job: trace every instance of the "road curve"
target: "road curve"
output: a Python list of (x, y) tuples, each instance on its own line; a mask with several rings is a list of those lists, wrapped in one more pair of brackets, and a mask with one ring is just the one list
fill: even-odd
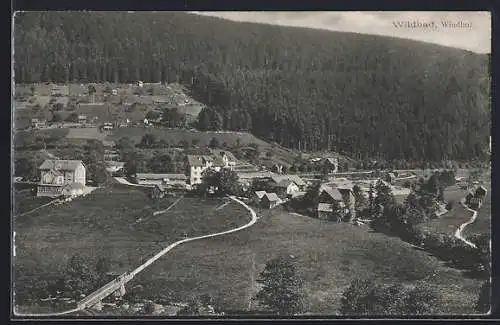
[[(131, 272), (126, 275), (127, 282), (131, 280), (135, 276), (157, 260), (163, 256), (168, 252), (177, 246), (184, 243), (202, 239), (210, 238), (227, 234), (233, 233), (244, 229), (250, 227), (256, 223), (257, 219), (257, 215), (254, 210), (245, 203), (234, 196), (230, 196), (229, 198), (238, 203), (244, 207), (250, 212), (251, 216), (251, 221), (245, 225), (229, 230), (211, 234), (189, 238), (184, 239), (176, 242), (168, 246)], [(37, 317), (58, 316), (67, 315), (81, 310), (85, 308), (75, 308), (67, 311), (52, 313), (41, 314), (17, 313), (13, 312), (17, 316)]]
[(473, 213), (470, 219), (466, 222), (459, 226), (455, 233), (455, 237), (461, 240), (466, 244), (474, 248), (477, 248), (475, 244), (469, 241), (463, 237), (462, 233), (466, 226), (473, 223), (476, 220), (478, 213), (477, 211), (470, 208), (466, 205), (463, 199), (460, 202), (463, 207), (464, 208), (468, 211)]

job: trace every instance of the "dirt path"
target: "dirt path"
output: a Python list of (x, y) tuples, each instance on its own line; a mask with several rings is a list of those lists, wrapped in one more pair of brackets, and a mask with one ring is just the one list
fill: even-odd
[(238, 203), (250, 212), (251, 217), (251, 221), (244, 225), (233, 229), (216, 233), (184, 239), (176, 242), (166, 247), (147, 261), (135, 269), (131, 272), (122, 275), (110, 283), (90, 294), (82, 300), (87, 302), (86, 304), (82, 304), (78, 307), (70, 310), (56, 313), (38, 314), (22, 314), (16, 313), (17, 316), (39, 317), (48, 316), (60, 316), (70, 314), (84, 309), (97, 301), (89, 300), (89, 296), (102, 299), (100, 295), (104, 290), (109, 291), (111, 285), (116, 289), (133, 279), (134, 277), (178, 245), (189, 242), (201, 239), (205, 239), (232, 233), (245, 229), (255, 224), (257, 220), (257, 215), (254, 210), (242, 201), (231, 195), (230, 199)]
[(476, 210), (470, 209), (465, 203), (463, 198), (460, 202), (463, 208), (470, 212), (472, 212), (472, 215), (470, 219), (466, 222), (459, 226), (455, 233), (455, 237), (461, 240), (466, 244), (476, 249), (476, 245), (465, 238), (462, 236), (463, 231), (467, 225), (472, 224), (476, 220), (478, 213)]

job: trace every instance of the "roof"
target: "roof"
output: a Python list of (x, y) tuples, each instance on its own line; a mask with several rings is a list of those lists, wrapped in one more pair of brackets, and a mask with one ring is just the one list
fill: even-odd
[(170, 174), (152, 173), (136, 173), (136, 178), (139, 179), (180, 179), (185, 180), (188, 178), (183, 174)]
[(213, 166), (220, 167), (224, 167), (225, 165), (225, 164), (221, 157), (216, 157), (212, 160)]
[(265, 196), (268, 200), (272, 202), (279, 201), (279, 198), (276, 193), (266, 193)]
[(296, 184), (292, 181), (287, 179), (284, 179), (280, 181), (277, 184), (277, 186), (283, 188), (287, 188), (289, 185), (294, 184)]
[(78, 167), (81, 165), (84, 166), (83, 162), (80, 160), (51, 160), (47, 159), (49, 160), (45, 160), (39, 168), (41, 170), (51, 170), (55, 169), (69, 171), (74, 171)]
[(271, 178), (275, 183), (279, 184), (281, 181), (286, 180), (291, 181), (298, 185), (299, 186), (305, 186), (306, 184), (299, 176), (295, 175), (271, 175)]
[(326, 212), (333, 212), (333, 206), (332, 204), (324, 203), (319, 203), (318, 206), (317, 210), (319, 211)]
[(476, 190), (476, 192), (480, 190), (484, 192), (485, 194), (487, 192), (486, 188), (483, 186), (479, 186)]
[(335, 200), (339, 201), (342, 200), (342, 196), (340, 192), (337, 188), (333, 188), (328, 186), (324, 186), (321, 191), (320, 194), (320, 195), (324, 192), (326, 192), (329, 196)]
[(336, 164), (338, 163), (338, 159), (330, 157), (331, 158), (327, 158), (326, 157), (325, 162), (328, 162), (332, 164)]
[(203, 160), (204, 156), (200, 155), (187, 155), (187, 160), (189, 165), (192, 166), (199, 166), (199, 167), (203, 166), (204, 162)]
[(255, 193), (260, 200), (265, 194), (266, 196), (266, 191), (255, 191)]

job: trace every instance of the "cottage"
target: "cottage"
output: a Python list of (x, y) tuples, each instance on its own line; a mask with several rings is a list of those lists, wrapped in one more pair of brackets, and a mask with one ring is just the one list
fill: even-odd
[(276, 184), (276, 190), (280, 195), (289, 197), (293, 195), (294, 193), (299, 192), (299, 187), (293, 181), (286, 179), (282, 180)]
[(329, 174), (338, 172), (338, 159), (336, 158), (326, 158), (323, 163), (323, 167), (325, 172)]
[[(328, 186), (323, 186), (320, 191), (318, 199), (318, 212), (322, 212), (318, 216), (318, 218), (324, 218), (328, 219), (335, 218), (343, 218), (346, 213), (346, 204), (343, 197), (347, 194), (342, 195), (341, 191), (337, 188), (332, 187)], [(330, 210), (323, 210), (327, 208), (325, 204), (331, 205), (331, 214), (328, 214)], [(345, 191), (343, 188), (342, 190), (344, 193)], [(321, 211), (320, 208), (320, 204), (324, 205), (321, 205)]]
[(478, 198), (484, 199), (485, 196), (487, 192), (486, 188), (483, 186), (478, 186), (476, 190), (474, 196)]
[(267, 193), (262, 197), (261, 202), (261, 206), (264, 208), (271, 209), (275, 207), (280, 203), (280, 199), (276, 193)]
[(237, 160), (233, 154), (229, 151), (222, 150), (218, 149), (211, 149), (210, 151), (214, 157), (220, 157), (224, 163), (224, 167), (233, 168), (236, 164)]
[[(86, 183), (86, 168), (81, 160), (45, 160), (39, 168), (40, 172), (40, 178), (41, 180), (37, 187), (37, 196), (42, 196), (55, 197), (70, 193), (79, 193), (80, 187), (84, 188)], [(80, 184), (81, 186), (75, 186), (68, 188), (67, 185), (72, 185), (75, 184)], [(65, 190), (63, 194), (63, 189)]]
[(288, 194), (293, 194), (293, 192), (304, 191), (307, 185), (299, 176), (295, 175), (271, 175), (269, 178), (271, 182), (271, 186), (277, 187), (281, 187), (282, 186), (288, 182), (292, 182), (295, 184), (290, 190)]
[(254, 193), (253, 200), (256, 204), (257, 203), (261, 202), (262, 198), (266, 195), (266, 191), (255, 191)]
[(36, 118), (32, 118), (34, 119), (31, 119), (31, 128), (35, 129), (44, 128), (46, 125), (46, 120), (41, 120)]

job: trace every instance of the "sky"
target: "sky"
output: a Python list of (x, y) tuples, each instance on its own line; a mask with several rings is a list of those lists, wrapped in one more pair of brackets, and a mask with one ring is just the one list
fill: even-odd
[[(224, 12), (193, 12), (197, 14), (214, 16), (231, 20), (289, 26), (305, 27), (357, 33), (390, 36), (411, 39), (464, 49), (479, 53), (491, 53), (491, 16), (489, 12), (408, 12), (372, 11), (358, 12), (352, 11), (348, 12), (332, 11), (288, 11), (284, 12), (258, 11), (246, 12), (228, 11)], [(444, 27), (443, 22), (455, 23), (454, 27)], [(402, 27), (411, 23), (420, 27)]]

